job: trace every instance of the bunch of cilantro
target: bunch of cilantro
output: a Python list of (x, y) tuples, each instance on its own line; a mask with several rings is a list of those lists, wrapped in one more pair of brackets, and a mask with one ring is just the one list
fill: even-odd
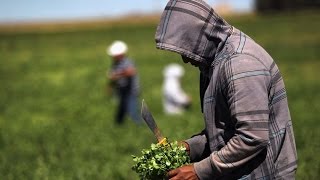
[(167, 172), (171, 170), (182, 166), (190, 163), (190, 159), (188, 155), (185, 147), (180, 145), (177, 141), (162, 145), (164, 144), (151, 144), (151, 149), (142, 149), (142, 156), (140, 157), (133, 156), (133, 160), (135, 164), (133, 165), (132, 169), (139, 174), (140, 179), (146, 180), (159, 179), (159, 180), (166, 179)]

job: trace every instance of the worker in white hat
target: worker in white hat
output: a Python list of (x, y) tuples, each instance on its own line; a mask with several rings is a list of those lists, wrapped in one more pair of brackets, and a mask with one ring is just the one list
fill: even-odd
[(181, 86), (181, 78), (184, 74), (184, 70), (183, 67), (177, 64), (170, 64), (165, 67), (165, 68), (163, 72), (164, 77), (163, 90), (163, 102), (164, 112), (168, 114), (179, 114), (183, 113), (186, 109), (190, 107), (191, 103), (191, 99), (184, 91)]
[(107, 73), (108, 83), (114, 91), (119, 101), (118, 108), (116, 114), (115, 120), (117, 124), (122, 124), (127, 113), (135, 123), (140, 123), (141, 119), (139, 115), (137, 107), (138, 107), (137, 101), (138, 101), (139, 90), (139, 86), (136, 67), (130, 59), (126, 55), (128, 48), (124, 42), (117, 40), (112, 43), (106, 50), (107, 54), (112, 58), (112, 64), (110, 69)]

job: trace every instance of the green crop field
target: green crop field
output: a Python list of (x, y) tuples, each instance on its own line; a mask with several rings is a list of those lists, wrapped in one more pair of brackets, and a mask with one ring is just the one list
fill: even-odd
[[(171, 140), (185, 139), (202, 130), (203, 123), (198, 96), (198, 69), (182, 63), (179, 56), (173, 53), (160, 51), (155, 48), (154, 36), (157, 20), (133, 23), (114, 23), (62, 30), (44, 31), (34, 29), (28, 32), (18, 29), (9, 32), (0, 30), (0, 175), (0, 179), (9, 180), (25, 179), (36, 180), (51, 179), (55, 180), (70, 179), (88, 180), (107, 179), (124, 180), (139, 179), (131, 169), (133, 163), (131, 155), (140, 155), (142, 149), (147, 148), (156, 141), (146, 125), (137, 126), (128, 118), (123, 126), (115, 126), (113, 118), (116, 104), (114, 99), (105, 94), (106, 72), (110, 65), (110, 61), (105, 52), (106, 46), (116, 39), (127, 41), (129, 48), (129, 56), (134, 59), (139, 71), (142, 92), (140, 98), (146, 101), (164, 135)], [(286, 84), (291, 114), (293, 122), (299, 159), (297, 178), (304, 180), (319, 179), (320, 173), (320, 140), (320, 81), (319, 77), (320, 59), (320, 14), (316, 12), (306, 13), (232, 17), (227, 18), (231, 24), (241, 29), (267, 49), (279, 66)], [(183, 78), (183, 88), (192, 96), (193, 102), (191, 110), (180, 116), (168, 116), (163, 113), (161, 99), (162, 71), (165, 65), (172, 62), (181, 63), (187, 72)]]

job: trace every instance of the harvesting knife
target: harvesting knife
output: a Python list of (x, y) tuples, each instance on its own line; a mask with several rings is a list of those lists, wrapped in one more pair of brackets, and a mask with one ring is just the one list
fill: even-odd
[(166, 139), (161, 133), (151, 113), (148, 108), (146, 103), (144, 102), (144, 98), (142, 101), (141, 114), (142, 117), (157, 139), (158, 140), (158, 144), (167, 144), (167, 140)]

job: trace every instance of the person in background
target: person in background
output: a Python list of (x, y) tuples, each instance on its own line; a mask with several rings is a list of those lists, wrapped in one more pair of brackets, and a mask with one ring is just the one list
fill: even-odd
[(161, 17), (155, 36), (157, 49), (172, 51), (181, 55), (183, 61), (200, 69), (200, 97), (203, 115), (199, 120), (204, 120), (204, 130), (181, 143), (185, 146), (193, 164), (186, 165), (168, 172), (168, 180), (193, 180), (197, 179), (206, 180), (230, 180), (239, 179), (243, 180), (260, 179), (295, 179), (295, 174), (297, 167), (297, 155), (295, 141), (284, 82), (278, 67), (271, 56), (249, 36), (229, 24), (213, 10), (211, 6), (201, 0), (169, 0)]
[(170, 64), (165, 67), (165, 68), (163, 72), (164, 78), (163, 89), (163, 100), (164, 112), (167, 114), (180, 114), (190, 107), (191, 103), (191, 99), (183, 90), (181, 86), (181, 78), (184, 74), (184, 70), (182, 66), (178, 64)]
[(117, 124), (122, 124), (124, 121), (126, 115), (128, 114), (135, 123), (140, 124), (141, 120), (138, 110), (138, 102), (137, 104), (139, 93), (139, 85), (137, 73), (137, 69), (131, 60), (126, 55), (128, 48), (124, 42), (117, 40), (112, 43), (106, 50), (108, 55), (112, 58), (112, 62), (111, 69), (107, 72), (108, 84), (116, 95), (118, 102), (118, 106), (116, 114), (115, 120)]

